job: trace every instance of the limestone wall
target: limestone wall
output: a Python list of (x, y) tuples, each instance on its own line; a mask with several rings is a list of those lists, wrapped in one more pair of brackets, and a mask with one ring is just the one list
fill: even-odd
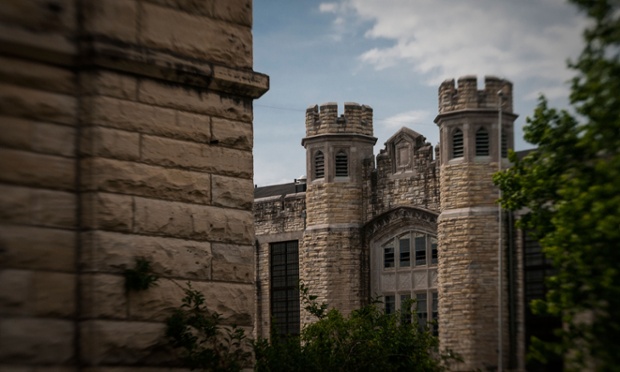
[[(192, 281), (194, 288), (204, 291), (210, 308), (223, 314), (225, 321), (237, 323), (250, 330), (253, 325), (254, 281), (252, 194), (252, 100), (266, 91), (269, 77), (252, 72), (252, 0), (219, 0), (206, 2), (106, 0), (92, 2), (50, 1), (5, 1), (0, 8), (0, 48), (4, 56), (0, 62), (0, 324), (0, 369), (13, 370), (34, 367), (38, 370), (72, 371), (79, 367), (98, 372), (104, 366), (157, 366), (176, 365), (164, 338), (164, 320), (183, 295), (179, 284)], [(160, 279), (158, 287), (139, 293), (125, 293), (123, 273), (139, 256), (151, 260)]]
[(395, 154), (396, 148), (389, 146), (376, 157), (376, 171), (371, 162), (367, 163), (364, 170), (364, 200), (365, 222), (385, 212), (401, 206), (413, 206), (439, 212), (439, 173), (438, 162), (433, 159), (433, 147), (427, 144), (412, 146), (402, 151), (410, 155), (410, 166), (399, 168), (397, 164), (398, 160)]
[(255, 199), (254, 210), (255, 232), (257, 241), (256, 256), (257, 295), (256, 300), (256, 319), (255, 334), (259, 337), (269, 337), (271, 328), (271, 310), (270, 306), (271, 300), (270, 295), (271, 291), (270, 280), (270, 247), (271, 243), (297, 240), (301, 244), (302, 235), (305, 227), (305, 212), (306, 208), (304, 191), (299, 193)]

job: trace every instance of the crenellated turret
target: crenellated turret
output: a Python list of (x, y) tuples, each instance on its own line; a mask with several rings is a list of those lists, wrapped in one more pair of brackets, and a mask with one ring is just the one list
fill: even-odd
[(477, 80), (476, 76), (468, 75), (459, 78), (456, 87), (454, 79), (446, 80), (440, 85), (439, 92), (439, 115), (450, 112), (471, 109), (497, 109), (499, 97), (497, 93), (501, 90), (503, 94), (503, 110), (506, 112), (513, 112), (512, 82), (492, 76), (486, 76), (484, 82), (484, 89), (480, 90), (477, 89)]
[(335, 102), (323, 103), (320, 107), (316, 105), (308, 107), (306, 111), (306, 136), (309, 137), (323, 134), (344, 133), (362, 134), (372, 136), (373, 132), (373, 109), (369, 106), (347, 101), (344, 105), (344, 114), (338, 115), (338, 106)]

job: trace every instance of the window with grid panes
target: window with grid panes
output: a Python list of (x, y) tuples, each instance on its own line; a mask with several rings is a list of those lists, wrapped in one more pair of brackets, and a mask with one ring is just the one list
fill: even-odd
[(272, 328), (278, 336), (298, 335), (300, 330), (300, 305), (298, 288), (299, 276), (299, 268), (298, 241), (289, 241), (285, 242), (271, 243), (271, 308)]
[(399, 248), (400, 252), (399, 257), (399, 266), (402, 267), (409, 267), (410, 265), (410, 242), (409, 235), (404, 236), (406, 237), (401, 237), (399, 240)]

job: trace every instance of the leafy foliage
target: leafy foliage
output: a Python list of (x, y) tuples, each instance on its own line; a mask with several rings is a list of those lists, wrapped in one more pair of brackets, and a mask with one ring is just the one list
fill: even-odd
[(168, 318), (166, 335), (175, 348), (181, 349), (183, 363), (186, 368), (210, 371), (239, 371), (251, 364), (251, 354), (248, 350), (249, 345), (244, 330), (235, 325), (229, 326), (223, 326), (220, 314), (208, 310), (205, 305), (205, 298), (203, 294), (192, 288), (190, 282), (185, 289), (185, 296), (179, 309), (175, 309), (174, 313)]
[(494, 179), (503, 191), (502, 206), (512, 210), (522, 209), (528, 211), (520, 222), (521, 227), (532, 231), (539, 240), (546, 256), (551, 259), (557, 274), (548, 279), (549, 290), (545, 300), (533, 303), (533, 311), (560, 316), (565, 326), (557, 331), (561, 341), (557, 344), (537, 343), (535, 354), (542, 358), (546, 350), (561, 354), (570, 359), (569, 365), (578, 370), (591, 363), (599, 370), (615, 370), (620, 363), (620, 230), (620, 5), (617, 0), (571, 0), (594, 21), (584, 33), (586, 45), (577, 61), (569, 65), (579, 73), (572, 81), (570, 100), (579, 116), (549, 108), (543, 96), (524, 130), (527, 141), (539, 147), (520, 161), (513, 153), (510, 158), (515, 163), (513, 167), (497, 175)]
[[(443, 361), (457, 358), (450, 354), (441, 355), (437, 353), (438, 341), (427, 328), (423, 330), (419, 327), (416, 314), (412, 310), (413, 300), (402, 311), (395, 314), (385, 314), (375, 303), (354, 311), (347, 317), (335, 309), (327, 310), (327, 304), (318, 304), (315, 296), (309, 295), (306, 287), (301, 285), (300, 292), (305, 309), (319, 320), (303, 328), (300, 338), (280, 339), (273, 337), (271, 343), (265, 340), (255, 341), (256, 371), (423, 371), (437, 371), (442, 370)], [(406, 314), (411, 315), (412, 322), (403, 321)]]
[(159, 278), (153, 273), (150, 261), (143, 258), (136, 258), (134, 268), (125, 270), (124, 274), (125, 278), (125, 289), (128, 291), (142, 291), (154, 286)]

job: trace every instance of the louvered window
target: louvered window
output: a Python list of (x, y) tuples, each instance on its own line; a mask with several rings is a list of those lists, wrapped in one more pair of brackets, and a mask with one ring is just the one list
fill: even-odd
[(456, 129), (453, 133), (452, 140), (452, 158), (464, 157), (463, 156), (463, 133), (460, 129)]
[(506, 133), (502, 132), (501, 143), (502, 148), (501, 149), (502, 154), (502, 158), (506, 158), (507, 156), (507, 138)]
[(325, 178), (324, 177), (324, 156), (323, 152), (319, 151), (315, 154), (314, 159), (314, 164), (315, 168), (314, 171), (315, 179)]
[(484, 128), (480, 128), (476, 133), (476, 156), (489, 156), (489, 135), (488, 131)]
[(336, 165), (335, 170), (336, 168), (336, 174), (335, 172), (336, 177), (347, 177), (348, 175), (348, 158), (347, 154), (343, 151), (339, 151), (336, 155), (335, 160)]

